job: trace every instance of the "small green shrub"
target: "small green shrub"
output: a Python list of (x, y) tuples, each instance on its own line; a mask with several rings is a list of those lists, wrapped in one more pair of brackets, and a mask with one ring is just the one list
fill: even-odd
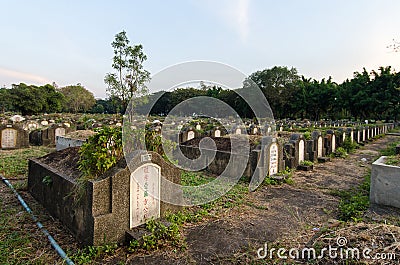
[(43, 176), (42, 183), (43, 183), (48, 186), (52, 186), (51, 185), (53, 181), (51, 177), (52, 176), (45, 176), (44, 178)]
[(94, 179), (102, 174), (117, 163), (123, 156), (122, 137), (122, 129), (119, 127), (103, 127), (98, 129), (96, 134), (89, 137), (88, 141), (82, 145), (79, 151), (80, 157), (78, 163), (78, 168), (86, 179)]
[(308, 131), (307, 131), (303, 133), (303, 135), (306, 140), (310, 140), (311, 138), (311, 133)]
[(390, 156), (386, 157), (385, 162), (386, 166), (387, 165), (399, 166), (400, 165), (400, 161), (399, 156), (395, 155), (397, 156), (392, 155), (394, 156)]
[(340, 147), (336, 149), (334, 153), (334, 157), (341, 158), (345, 158), (349, 155), (348, 154), (344, 148), (342, 147)]
[(352, 143), (351, 138), (347, 137), (343, 143), (342, 147), (344, 148), (347, 153), (352, 153), (356, 150), (355, 149), (359, 147), (359, 146), (354, 140)]
[(303, 160), (300, 164), (300, 165), (305, 166), (312, 166), (314, 163), (311, 161), (307, 160)]

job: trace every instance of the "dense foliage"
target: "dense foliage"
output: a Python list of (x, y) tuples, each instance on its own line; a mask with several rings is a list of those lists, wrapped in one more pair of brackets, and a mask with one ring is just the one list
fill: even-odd
[(92, 109), (96, 102), (93, 94), (81, 85), (77, 84), (60, 88), (60, 92), (64, 95), (65, 98), (63, 110), (69, 112), (75, 113), (80, 112), (86, 112)]
[[(393, 72), (391, 67), (382, 67), (377, 71), (369, 73), (365, 69), (360, 73), (356, 72), (351, 80), (347, 80), (340, 84), (333, 82), (331, 78), (319, 81), (299, 76), (295, 68), (279, 67), (272, 68), (252, 73), (244, 83), (243, 89), (247, 89), (250, 79), (255, 82), (265, 95), (273, 111), (275, 118), (284, 118), (320, 120), (326, 118), (335, 120), (340, 119), (351, 119), (356, 120), (375, 119), (398, 120), (400, 112), (400, 73)], [(150, 114), (165, 115), (179, 103), (189, 98), (199, 96), (210, 96), (221, 100), (233, 107), (240, 116), (252, 118), (253, 114), (250, 108), (234, 90), (223, 90), (215, 85), (198, 89), (192, 88), (182, 88), (169, 92), (159, 92), (149, 97), (160, 97), (157, 103), (152, 110)], [(161, 97), (159, 93), (164, 93)]]

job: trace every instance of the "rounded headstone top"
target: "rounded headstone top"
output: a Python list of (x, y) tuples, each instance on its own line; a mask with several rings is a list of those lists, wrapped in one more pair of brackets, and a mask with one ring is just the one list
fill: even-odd
[(20, 115), (15, 115), (11, 117), (10, 120), (14, 122), (21, 122), (25, 120), (25, 118)]
[(297, 134), (292, 134), (290, 138), (290, 141), (298, 141), (302, 139), (303, 140), (304, 140), (304, 136), (301, 134), (299, 134), (295, 133)]
[(48, 121), (44, 120), (43, 121), (42, 120), (40, 124), (43, 126), (46, 126), (50, 123)]

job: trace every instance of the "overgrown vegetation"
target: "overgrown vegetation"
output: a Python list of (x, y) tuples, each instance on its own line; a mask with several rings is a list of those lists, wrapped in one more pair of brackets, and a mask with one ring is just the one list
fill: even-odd
[(95, 260), (104, 257), (108, 255), (113, 255), (118, 246), (116, 245), (118, 244), (104, 244), (106, 245), (94, 246), (88, 246), (84, 248), (79, 250), (74, 254), (70, 255), (71, 260), (76, 264), (86, 264), (91, 263)]
[(94, 179), (116, 164), (123, 156), (122, 135), (122, 129), (119, 127), (103, 127), (97, 130), (95, 135), (89, 137), (88, 141), (84, 144), (82, 146), (79, 151), (80, 158), (77, 166), (82, 173), (84, 179)]
[(350, 137), (346, 137), (346, 138), (342, 145), (342, 149), (343, 147), (347, 153), (352, 153), (360, 146), (355, 142), (357, 141), (351, 141), (351, 138)]
[(338, 147), (333, 154), (333, 157), (341, 158), (345, 158), (349, 155), (348, 154), (345, 148), (341, 147)]

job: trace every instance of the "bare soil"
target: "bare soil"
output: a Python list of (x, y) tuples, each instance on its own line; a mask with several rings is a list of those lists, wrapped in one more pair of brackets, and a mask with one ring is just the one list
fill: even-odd
[[(376, 250), (389, 250), (397, 253), (397, 260), (387, 262), (377, 261), (369, 262), (369, 264), (399, 264), (400, 252), (400, 209), (372, 205), (365, 215), (362, 223), (343, 223), (338, 221), (338, 206), (340, 198), (332, 193), (338, 190), (348, 190), (359, 185), (371, 167), (372, 162), (379, 156), (379, 150), (385, 148), (388, 143), (396, 140), (396, 136), (388, 136), (366, 145), (344, 159), (334, 159), (330, 162), (314, 165), (314, 170), (310, 172), (296, 171), (293, 175), (294, 185), (285, 184), (276, 186), (262, 186), (254, 192), (247, 194), (244, 203), (238, 206), (221, 211), (216, 215), (205, 219), (199, 223), (184, 225), (183, 233), (186, 238), (187, 249), (182, 251), (169, 248), (143, 254), (128, 254), (120, 247), (115, 254), (97, 262), (101, 264), (115, 264), (119, 262), (130, 264), (286, 264), (308, 264), (306, 260), (291, 261), (275, 259), (257, 259), (257, 250), (267, 243), (272, 247), (286, 247), (323, 246), (330, 239), (345, 235), (351, 245), (359, 247), (377, 245)], [(75, 251), (78, 247), (76, 242), (65, 228), (57, 221), (50, 217), (42, 207), (35, 202), (28, 192), (22, 191), (22, 196), (32, 207), (46, 227), (64, 249)], [(29, 231), (38, 239), (32, 242), (32, 248), (37, 249), (37, 255), (46, 255), (49, 264), (61, 263), (52, 250), (45, 237), (35, 230), (35, 225), (27, 220), (23, 223), (15, 223), (16, 229)], [(15, 198), (5, 186), (1, 184), (2, 207), (10, 207), (22, 209)], [(311, 261), (312, 264), (357, 264), (356, 261), (330, 260)], [(61, 164), (72, 154), (63, 154), (66, 156), (46, 157)], [(366, 158), (368, 162), (362, 162), (361, 158)]]
[(79, 155), (78, 152), (81, 147), (71, 147), (55, 152), (51, 153), (47, 155), (37, 159), (38, 160), (43, 163), (51, 166), (51, 167), (73, 179), (77, 179), (81, 174), (78, 168)]

